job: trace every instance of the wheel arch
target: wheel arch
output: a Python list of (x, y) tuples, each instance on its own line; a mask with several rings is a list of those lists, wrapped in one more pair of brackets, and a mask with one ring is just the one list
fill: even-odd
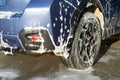
[[(70, 28), (71, 26), (70, 31), (70, 36), (72, 36), (69, 40), (67, 46), (67, 48), (71, 48), (71, 45), (73, 41), (75, 34), (75, 32), (77, 28), (79, 22), (82, 16), (86, 11), (93, 12), (98, 18), (100, 22), (101, 26), (101, 36), (105, 35), (104, 34), (104, 19), (103, 12), (103, 8), (99, 0), (82, 0), (81, 2), (74, 11), (72, 15), (72, 17), (70, 23)], [(99, 18), (98, 13), (101, 13), (101, 15)]]
[(74, 11), (70, 22), (71, 29), (71, 33), (69, 34), (73, 35), (77, 27), (79, 21), (84, 13), (88, 11), (88, 12), (92, 12), (99, 20), (101, 25), (102, 34), (100, 35), (103, 35), (104, 31), (104, 21), (103, 8), (100, 1), (98, 0), (82, 0), (81, 2)]

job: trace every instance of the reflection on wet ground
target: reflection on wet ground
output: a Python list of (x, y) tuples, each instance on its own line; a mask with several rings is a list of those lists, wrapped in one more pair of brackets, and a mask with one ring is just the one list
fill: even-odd
[(104, 41), (100, 50), (100, 53), (97, 60), (98, 60), (96, 64), (93, 67), (82, 71), (78, 70), (74, 70), (66, 68), (62, 63), (60, 59), (60, 58), (50, 54), (38, 55), (32, 55), (22, 54), (18, 54), (14, 56), (5, 56), (4, 54), (0, 54), (0, 80), (120, 80), (120, 60), (120, 41), (108, 40), (109, 41)]

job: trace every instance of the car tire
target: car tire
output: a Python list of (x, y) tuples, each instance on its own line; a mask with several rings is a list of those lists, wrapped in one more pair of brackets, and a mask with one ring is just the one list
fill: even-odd
[(101, 32), (100, 23), (98, 19), (94, 14), (90, 12), (86, 12), (82, 17), (79, 22), (78, 25), (77, 29), (76, 29), (72, 45), (72, 49), (71, 49), (69, 57), (67, 59), (63, 58), (62, 59), (63, 62), (67, 67), (77, 69), (85, 69), (93, 65), (94, 65), (95, 62), (98, 54), (99, 53), (99, 49), (101, 44)]

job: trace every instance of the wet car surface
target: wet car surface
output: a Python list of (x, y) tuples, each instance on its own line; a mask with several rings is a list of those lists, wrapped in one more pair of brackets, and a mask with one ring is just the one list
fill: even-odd
[(120, 46), (120, 42), (118, 38), (117, 41), (114, 37), (113, 39), (109, 40), (103, 42), (102, 45), (99, 56), (98, 57), (96, 64), (91, 68), (84, 70), (83, 71), (70, 69), (64, 66), (60, 59), (60, 57), (53, 56), (52, 54), (37, 55), (25, 54), (22, 53), (14, 55), (15, 56), (8, 56), (10, 55), (5, 56), (1, 51), (0, 58), (0, 79), (3, 80), (120, 80)]

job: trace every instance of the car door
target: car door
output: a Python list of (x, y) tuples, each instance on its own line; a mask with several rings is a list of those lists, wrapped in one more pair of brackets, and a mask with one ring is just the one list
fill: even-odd
[(115, 27), (115, 32), (118, 32), (119, 29), (117, 28), (120, 28), (120, 0), (111, 0), (111, 9), (110, 13), (111, 11), (110, 16), (111, 21), (110, 19), (111, 22), (110, 22), (112, 25), (114, 29)]
[(119, 21), (120, 23), (120, 7), (119, 3), (120, 5), (120, 0), (100, 0), (104, 10), (105, 22), (105, 27), (107, 31), (111, 30), (112, 31), (114, 32), (109, 32), (108, 31), (109, 35), (111, 35), (116, 32), (115, 30), (118, 26), (119, 25), (120, 25)]
[(117, 27), (119, 27), (120, 29), (120, 0), (114, 0), (114, 5), (117, 7), (113, 10), (116, 10), (117, 18), (117, 23), (116, 21), (117, 25), (116, 23)]

